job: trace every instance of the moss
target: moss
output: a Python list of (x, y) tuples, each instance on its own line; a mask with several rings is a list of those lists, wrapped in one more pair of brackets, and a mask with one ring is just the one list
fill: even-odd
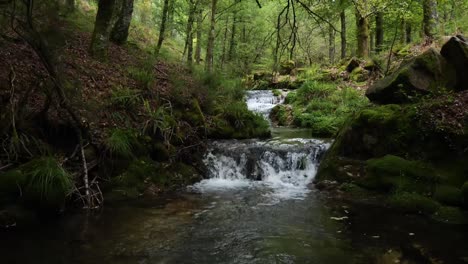
[(468, 217), (467, 213), (461, 210), (460, 208), (447, 206), (441, 206), (432, 216), (432, 218), (438, 221), (451, 224), (466, 224), (467, 222)]
[(350, 74), (350, 79), (355, 82), (362, 82), (368, 79), (366, 78), (368, 77), (365, 70), (363, 68), (359, 67), (356, 67)]
[(369, 196), (369, 191), (353, 183), (346, 183), (348, 182), (341, 184), (339, 187), (340, 190), (350, 195), (354, 198), (365, 198)]
[(282, 94), (280, 90), (276, 89), (272, 90), (273, 95), (277, 97), (280, 96), (282, 95), (280, 94)]
[(393, 195), (388, 199), (388, 203), (390, 206), (407, 213), (419, 213), (423, 214), (430, 215), (437, 211), (440, 206), (437, 202), (425, 196), (419, 194), (413, 193), (404, 192), (402, 193), (397, 193)]
[(462, 185), (461, 190), (464, 200), (465, 206), (467, 206), (468, 208), (468, 181), (467, 181)]
[(399, 157), (391, 155), (387, 155), (383, 157), (375, 159), (371, 159), (367, 161), (367, 176), (358, 182), (363, 186), (373, 189), (378, 189), (386, 191), (395, 190), (415, 191), (422, 193), (431, 193), (436, 183), (440, 181), (439, 177), (433, 169), (429, 165), (419, 161), (409, 161)]
[(440, 202), (449, 205), (453, 205), (457, 206), (462, 205), (463, 201), (463, 198), (462, 191), (458, 188), (452, 186), (444, 185), (439, 185), (441, 186), (437, 186), (434, 195), (434, 199), (435, 199)]

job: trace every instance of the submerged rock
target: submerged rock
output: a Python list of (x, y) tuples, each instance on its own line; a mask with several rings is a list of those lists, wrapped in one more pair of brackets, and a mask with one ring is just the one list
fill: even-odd
[(455, 82), (455, 72), (452, 66), (434, 49), (432, 48), (401, 67), (394, 73), (378, 81), (367, 90), (366, 95), (371, 101), (380, 104), (403, 103), (407, 103), (415, 100), (415, 97), (432, 93), (439, 91), (444, 88), (452, 88)]

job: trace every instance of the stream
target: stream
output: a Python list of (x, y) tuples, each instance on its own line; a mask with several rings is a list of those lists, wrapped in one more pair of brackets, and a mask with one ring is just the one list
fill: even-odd
[[(468, 263), (468, 227), (443, 224), (418, 216), (401, 214), (370, 205), (357, 205), (331, 199), (315, 189), (311, 183), (314, 177), (321, 158), (329, 147), (331, 141), (311, 138), (310, 130), (272, 127), (272, 138), (265, 140), (220, 140), (211, 142), (204, 159), (208, 172), (204, 180), (175, 195), (156, 199), (145, 199), (106, 205), (101, 211), (88, 215), (83, 212), (68, 213), (53, 223), (44, 223), (31, 230), (12, 230), (0, 232), (0, 263), (37, 264), (72, 264), (111, 263), (115, 264), (180, 263), (426, 263)], [(274, 96), (271, 91), (249, 91), (246, 98), (249, 109), (267, 118), (272, 108), (283, 100)]]

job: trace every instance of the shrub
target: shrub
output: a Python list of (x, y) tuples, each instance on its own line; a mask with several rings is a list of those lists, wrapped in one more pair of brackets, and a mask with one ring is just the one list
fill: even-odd
[(115, 129), (111, 131), (109, 137), (105, 140), (105, 144), (112, 154), (123, 156), (127, 157), (132, 155), (133, 148), (132, 144), (136, 137), (133, 131), (120, 129)]
[(39, 201), (43, 205), (59, 206), (64, 200), (71, 190), (73, 183), (70, 175), (54, 157), (41, 157), (30, 161), (20, 166), (20, 169), (23, 174), (25, 179), (23, 191), (24, 191), (24, 195), (28, 201), (35, 202)]
[(111, 96), (110, 101), (112, 106), (122, 108), (127, 110), (131, 110), (135, 108), (140, 101), (140, 91), (120, 86), (119, 87), (115, 87), (111, 92)]
[(155, 76), (153, 71), (142, 68), (130, 67), (128, 70), (130, 77), (137, 81), (142, 87), (143, 88), (147, 89), (151, 87), (155, 82)]

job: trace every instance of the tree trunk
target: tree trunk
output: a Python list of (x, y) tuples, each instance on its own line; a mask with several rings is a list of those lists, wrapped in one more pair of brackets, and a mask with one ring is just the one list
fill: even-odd
[(341, 11), (340, 13), (341, 31), (340, 35), (341, 39), (341, 59), (345, 59), (346, 58), (347, 50), (346, 28), (346, 17), (345, 10)]
[(408, 44), (412, 42), (412, 27), (410, 23), (406, 23), (406, 43)]
[(225, 62), (226, 62), (227, 57), (226, 44), (227, 46), (228, 33), (229, 19), (229, 15), (226, 19), (225, 29), (224, 30), (223, 45), (222, 49), (221, 64), (221, 68), (223, 68)]
[(191, 66), (193, 58), (193, 25), (195, 17), (196, 10), (198, 2), (198, 0), (195, 1), (197, 2), (191, 1), (190, 2), (189, 14), (188, 18), (186, 32), (186, 40), (185, 45), (187, 49), (187, 64)]
[(200, 64), (201, 60), (201, 47), (202, 29), (202, 24), (203, 14), (203, 10), (200, 8), (197, 12), (197, 38), (195, 55), (195, 59), (197, 64)]
[(235, 52), (236, 42), (235, 36), (236, 32), (237, 16), (237, 12), (234, 12), (233, 15), (233, 20), (231, 30), (230, 42), (228, 56), (228, 60), (231, 61), (233, 60)]
[(400, 39), (400, 43), (401, 45), (405, 44), (406, 40), (406, 21), (404, 20), (401, 21), (401, 25), (400, 32), (401, 32)]
[(120, 13), (116, 22), (111, 32), (111, 41), (117, 44), (121, 45), (125, 43), (128, 38), (129, 30), (132, 18), (133, 10), (134, 0), (121, 0), (121, 6)]
[(174, 9), (175, 0), (169, 0), (168, 7), (167, 24), (166, 28), (167, 27), (169, 34), (173, 39), (174, 36), (174, 19), (175, 7)]
[(368, 49), (369, 43), (368, 45), (369, 39), (369, 25), (368, 18), (360, 14), (359, 10), (356, 10), (356, 14), (357, 34), (357, 56), (361, 58), (367, 58), (369, 55)]
[(159, 35), (157, 45), (155, 52), (156, 55), (158, 55), (162, 46), (163, 40), (164, 42), (164, 37), (166, 29), (166, 25), (168, 13), (169, 0), (164, 0), (164, 3), (162, 13), (162, 17), (160, 27)]
[(105, 58), (107, 55), (107, 51), (108, 45), (111, 29), (112, 19), (115, 12), (116, 0), (100, 0), (98, 5), (98, 9), (95, 21), (94, 29), (91, 41), (90, 52), (91, 55), (96, 58)]
[(436, 0), (423, 0), (423, 29), (424, 35), (429, 43), (432, 43), (436, 34), (437, 18), (437, 4)]
[(214, 47), (215, 36), (216, 10), (217, 0), (212, 0), (211, 5), (212, 3), (211, 10), (211, 14), (210, 29), (208, 35), (207, 49), (205, 63), (205, 68), (207, 72), (212, 72), (213, 68)]
[(329, 44), (328, 42), (329, 50), (329, 60), (330, 64), (334, 64), (335, 58), (335, 32), (332, 26), (330, 24), (329, 27)]
[(375, 20), (376, 28), (376, 37), (375, 42), (376, 52), (378, 53), (382, 51), (383, 47), (384, 36), (383, 23), (383, 15), (381, 12), (377, 12), (379, 13), (376, 13), (376, 22)]

